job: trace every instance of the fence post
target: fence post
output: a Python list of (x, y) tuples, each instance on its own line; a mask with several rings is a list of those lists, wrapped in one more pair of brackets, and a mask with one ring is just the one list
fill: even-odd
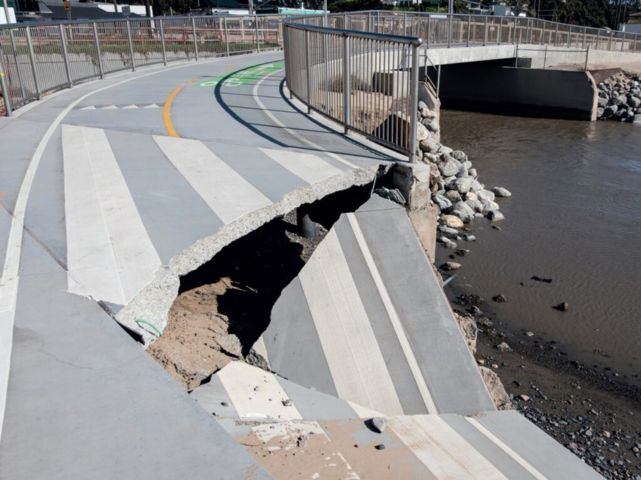
[(541, 30), (541, 38), (540, 43), (541, 45), (545, 44), (545, 22), (544, 20), (543, 26)]
[(626, 35), (627, 34), (623, 33), (621, 43), (621, 50), (623, 53), (624, 49), (625, 41)]
[(97, 26), (96, 22), (93, 22), (93, 27), (94, 37), (97, 55), (98, 64), (100, 80), (104, 78), (104, 69), (103, 64), (100, 44)]
[(610, 32), (608, 46), (608, 51), (612, 50), (612, 41), (614, 33), (612, 32)]
[(488, 31), (488, 17), (486, 14), (484, 21), (484, 36), (483, 45), (484, 47), (487, 43)]
[(555, 29), (555, 36), (553, 44), (555, 46), (557, 46), (559, 42), (558, 34), (559, 32), (559, 25), (557, 22)]
[(449, 49), (451, 47), (452, 37), (453, 31), (452, 33), (453, 27), (453, 15), (448, 15), (448, 38), (447, 45)]
[(531, 43), (531, 35), (532, 31), (531, 26), (531, 17), (528, 17), (527, 20), (526, 41), (528, 44)]
[(583, 47), (587, 47), (587, 27), (584, 27), (583, 42)]
[(470, 45), (471, 27), (471, 15), (468, 15), (467, 30), (467, 36), (466, 45), (468, 46)]
[(306, 81), (306, 97), (307, 111), (308, 115), (311, 111), (310, 96), (310, 82), (309, 59), (309, 39), (308, 41), (309, 31), (305, 29), (304, 40), (305, 61)]
[(412, 65), (410, 87), (411, 85), (411, 94), (410, 99), (411, 103), (410, 108), (410, 127), (409, 144), (408, 148), (409, 152), (409, 162), (414, 163), (416, 159), (416, 151), (417, 147), (416, 143), (417, 135), (417, 120), (418, 98), (418, 82), (419, 78), (418, 49), (420, 42), (417, 44), (412, 44)]
[(344, 134), (348, 133), (351, 117), (351, 94), (350, 47), (349, 38), (346, 33), (343, 37), (343, 112)]
[(428, 14), (427, 23), (426, 43), (426, 48), (429, 48), (430, 41), (431, 19), (431, 15)]
[(199, 61), (199, 54), (196, 29), (195, 21), (195, 17), (191, 16), (192, 29), (192, 33), (194, 45), (194, 49), (195, 61)]
[(5, 80), (5, 74), (3, 68), (3, 66), (0, 62), (0, 91), (2, 94), (3, 99), (5, 108), (5, 112), (6, 116), (12, 116), (12, 109), (10, 93)]
[(167, 61), (166, 44), (164, 32), (164, 26), (162, 18), (159, 21), (160, 32), (162, 51), (162, 53), (163, 63), (165, 67), (167, 65)]
[(63, 24), (59, 24), (59, 30), (61, 42), (63, 53), (63, 57), (68, 83), (69, 89), (73, 86), (68, 54), (67, 44), (66, 37)]
[(255, 30), (255, 34), (257, 50), (260, 54), (260, 44), (259, 31), (258, 24), (259, 18), (255, 16), (254, 18)]
[(29, 52), (30, 60), (34, 81), (36, 92), (36, 98), (39, 100), (41, 97), (41, 93), (40, 86), (38, 80), (35, 61), (35, 57), (31, 35), (31, 30), (28, 25), (26, 28), (26, 33)]
[(595, 47), (598, 51), (599, 47), (599, 41), (600, 33), (600, 29), (597, 30), (596, 41), (596, 47)]
[(134, 56), (133, 42), (132, 37), (130, 22), (129, 20), (126, 21), (128, 40), (132, 66), (132, 71), (135, 71), (136, 68)]
[(229, 58), (230, 55), (230, 45), (228, 33), (227, 19), (226, 15), (225, 17), (223, 17), (224, 34), (226, 49), (226, 53)]
[(407, 35), (407, 12), (403, 12), (403, 34), (404, 36)]
[(544, 69), (546, 68), (547, 54), (548, 46), (546, 43), (544, 51), (543, 70)]
[(501, 15), (498, 28), (497, 37), (497, 42), (495, 43), (499, 44), (502, 43), (502, 30), (503, 22), (503, 18)]

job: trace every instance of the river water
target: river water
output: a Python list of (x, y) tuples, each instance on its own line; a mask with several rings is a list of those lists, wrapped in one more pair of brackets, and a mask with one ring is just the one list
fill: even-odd
[[(490, 303), (497, 316), (515, 331), (528, 330), (543, 338), (560, 342), (571, 357), (584, 362), (612, 368), (630, 383), (640, 384), (641, 356), (641, 126), (614, 122), (585, 122), (511, 117), (443, 110), (441, 122), (443, 144), (466, 151), (478, 170), (482, 184), (506, 186), (513, 194), (512, 198), (499, 200), (506, 219), (500, 223), (501, 231), (493, 230), (487, 220), (476, 220), (473, 227), (478, 239), (475, 243), (459, 242), (459, 246), (472, 250), (461, 262), (463, 266), (453, 283), (454, 288), (479, 294)], [(503, 293), (509, 301), (500, 305), (489, 300), (498, 293)], [(558, 312), (551, 307), (561, 302), (569, 302), (569, 312)], [(530, 280), (535, 275), (553, 279), (551, 284)], [(449, 252), (439, 249), (441, 260)]]

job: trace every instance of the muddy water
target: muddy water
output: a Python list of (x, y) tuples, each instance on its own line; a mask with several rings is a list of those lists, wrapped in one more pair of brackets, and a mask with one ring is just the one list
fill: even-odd
[[(509, 301), (504, 304), (490, 303), (497, 316), (515, 330), (529, 330), (546, 339), (560, 342), (571, 357), (586, 362), (612, 368), (632, 383), (640, 384), (641, 368), (641, 126), (606, 122), (595, 123), (521, 118), (443, 111), (441, 122), (444, 143), (467, 152), (480, 173), (482, 184), (506, 186), (513, 194), (513, 198), (500, 201), (506, 220), (500, 223), (501, 231), (492, 230), (486, 220), (474, 222), (477, 243), (459, 245), (471, 249), (455, 282), (455, 288), (477, 293), (487, 300), (501, 292)], [(551, 308), (561, 302), (569, 302), (570, 310), (564, 314)], [(551, 284), (530, 280), (533, 275), (554, 279)]]

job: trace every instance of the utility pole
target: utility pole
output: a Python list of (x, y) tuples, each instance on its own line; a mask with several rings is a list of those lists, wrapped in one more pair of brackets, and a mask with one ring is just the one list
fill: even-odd
[(454, 0), (449, 0), (448, 5), (448, 13), (449, 15), (453, 15), (454, 13)]

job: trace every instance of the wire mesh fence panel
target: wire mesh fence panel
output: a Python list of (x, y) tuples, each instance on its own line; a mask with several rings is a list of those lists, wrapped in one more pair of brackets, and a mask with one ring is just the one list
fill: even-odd
[(152, 19), (144, 19), (140, 20), (129, 20), (129, 32), (131, 39), (131, 49), (133, 52), (133, 58), (136, 66), (140, 66), (151, 65), (163, 62), (162, 44), (160, 34), (160, 29), (156, 27), (156, 22)]
[(26, 29), (6, 29), (0, 30), (0, 48), (5, 75), (5, 81), (7, 85), (8, 95), (14, 108), (20, 107), (32, 99), (37, 98), (37, 94), (33, 76), (33, 72), (29, 58), (28, 49), (26, 39)]
[(132, 61), (127, 30), (127, 21), (115, 21), (113, 22), (103, 22), (97, 23), (97, 28), (103, 67), (105, 73), (110, 73), (132, 68)]
[(193, 19), (195, 28), (196, 42), (196, 46), (199, 56), (206, 57), (213, 57), (226, 55), (225, 22), (224, 17), (199, 17)]
[(62, 41), (60, 33), (60, 28), (56, 25), (48, 25), (44, 26), (38, 26), (28, 27), (27, 34), (27, 38), (31, 37), (31, 49), (35, 73), (37, 80), (37, 86), (40, 94), (54, 90), (65, 86), (69, 83), (66, 71), (64, 57)]
[(195, 58), (195, 48), (192, 36), (193, 32), (191, 19), (187, 18), (162, 18), (162, 31), (164, 38), (165, 48), (167, 61), (190, 60)]
[(67, 52), (71, 77), (73, 82), (77, 82), (88, 79), (100, 76), (100, 60), (98, 56), (98, 48), (95, 37), (92, 23), (80, 23), (78, 24), (67, 24), (62, 26)]

